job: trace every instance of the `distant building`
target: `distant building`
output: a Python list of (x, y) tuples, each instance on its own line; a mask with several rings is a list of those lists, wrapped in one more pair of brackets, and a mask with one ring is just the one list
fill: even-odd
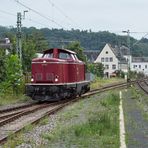
[(104, 65), (105, 71), (104, 69), (104, 74), (108, 77), (112, 76), (115, 72), (116, 71), (121, 70), (125, 72), (127, 72), (128, 68), (128, 60), (129, 59), (125, 58), (129, 56), (128, 51), (128, 49), (126, 53), (123, 53), (122, 50), (125, 52), (123, 49), (125, 47), (119, 48), (116, 46), (115, 48), (111, 47), (111, 45), (110, 44), (106, 44), (105, 46), (100, 52), (98, 56), (94, 62), (95, 63), (102, 63)]
[(99, 51), (97, 50), (84, 50), (83, 52), (86, 57), (88, 61), (88, 62), (93, 63), (96, 59), (99, 53)]
[(3, 38), (5, 39), (0, 39), (0, 49), (5, 49), (7, 55), (9, 52), (12, 48), (12, 44), (10, 42), (9, 38)]
[(131, 67), (130, 65), (130, 67), (131, 71), (135, 71), (139, 73), (140, 72), (146, 74), (144, 75), (148, 75), (148, 57), (132, 57)]
[(126, 73), (128, 72), (128, 69), (129, 67), (131, 71), (135, 71), (139, 73), (145, 73), (143, 74), (148, 75), (148, 57), (133, 57), (131, 56), (129, 48), (128, 48), (124, 46), (119, 47), (115, 46), (115, 48), (111, 47), (111, 45), (110, 44), (106, 44), (105, 46), (100, 52), (98, 56), (94, 62), (94, 63), (98, 63), (99, 62), (103, 64), (105, 69), (104, 72), (105, 75), (109, 77), (117, 70), (120, 70)]

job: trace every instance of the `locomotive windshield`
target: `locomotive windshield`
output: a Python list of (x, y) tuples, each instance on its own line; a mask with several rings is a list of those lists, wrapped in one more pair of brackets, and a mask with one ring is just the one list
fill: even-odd
[(43, 58), (53, 58), (53, 53), (45, 53), (43, 56)]
[(72, 58), (70, 54), (69, 53), (61, 52), (59, 54), (59, 58), (62, 59), (71, 59)]

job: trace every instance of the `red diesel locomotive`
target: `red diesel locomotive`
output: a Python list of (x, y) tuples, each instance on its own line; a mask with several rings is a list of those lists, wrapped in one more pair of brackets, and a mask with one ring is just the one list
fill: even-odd
[(53, 49), (49, 49), (45, 51), (44, 52), (42, 58), (36, 58), (32, 60), (32, 74), (31, 83), (27, 84), (26, 85), (26, 94), (32, 98), (33, 100), (44, 101), (50, 101), (59, 100), (67, 98), (72, 98), (85, 93), (86, 92), (90, 90), (89, 82), (85, 78), (85, 66), (84, 62), (80, 61), (77, 57), (75, 52), (66, 49), (62, 49), (54, 48)]

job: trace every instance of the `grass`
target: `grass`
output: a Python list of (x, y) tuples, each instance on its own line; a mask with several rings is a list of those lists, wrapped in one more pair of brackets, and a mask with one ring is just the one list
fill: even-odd
[(4, 148), (16, 148), (14, 147), (18, 146), (23, 143), (28, 143), (30, 144), (30, 142), (33, 146), (33, 142), (32, 139), (27, 139), (27, 142), (24, 140), (24, 137), (22, 133), (30, 131), (35, 127), (33, 125), (29, 124), (29, 125), (25, 127), (22, 131), (17, 134), (14, 134), (10, 132), (10, 134), (8, 135), (10, 135), (7, 141), (8, 142), (4, 144), (3, 147)]
[(96, 78), (91, 84), (91, 89), (96, 89), (96, 88), (104, 86), (109, 84), (121, 82), (124, 82), (126, 80), (119, 78), (112, 78), (108, 79)]
[(5, 105), (7, 105), (16, 103), (20, 102), (18, 103), (25, 102), (30, 99), (28, 98), (30, 97), (27, 97), (23, 94), (17, 94), (19, 95), (11, 94), (0, 94), (0, 106)]
[(119, 147), (119, 119), (118, 121), (119, 113), (119, 108), (118, 110), (119, 102), (119, 98), (117, 94), (113, 93), (106, 95), (103, 99), (97, 96), (90, 98), (86, 101), (87, 100), (81, 101), (78, 105), (77, 103), (67, 108), (64, 112), (59, 114), (60, 118), (58, 122), (58, 126), (52, 133), (46, 134), (43, 133), (42, 136), (44, 139), (48, 139), (49, 145), (49, 147), (75, 147), (79, 148), (86, 147), (92, 147), (96, 148), (101, 147), (109, 147), (115, 148)]
[(131, 89), (132, 99), (137, 99), (137, 103), (141, 109), (143, 116), (147, 121), (148, 119), (148, 96), (142, 91), (137, 91), (135, 87), (134, 87)]
[(23, 138), (21, 134), (17, 134), (17, 136), (12, 134), (11, 132), (8, 140), (6, 144), (2, 146), (4, 147), (2, 148), (9, 148), (7, 147), (14, 148), (19, 145), (23, 143), (24, 142)]

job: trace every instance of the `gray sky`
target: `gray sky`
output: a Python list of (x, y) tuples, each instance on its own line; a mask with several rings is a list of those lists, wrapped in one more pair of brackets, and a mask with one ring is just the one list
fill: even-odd
[[(1, 0), (0, 11), (0, 25), (5, 26), (16, 26), (16, 16), (17, 12), (23, 12), (25, 9), (30, 11), (26, 14), (26, 19), (22, 21), (23, 26), (29, 27), (32, 26), (39, 28), (46, 28), (44, 27), (52, 28), (58, 28), (71, 29), (71, 28), (83, 30), (90, 29), (94, 32), (107, 30), (108, 31), (123, 35), (122, 30), (130, 30), (131, 34), (129, 35), (140, 38), (147, 33), (131, 33), (134, 32), (148, 32), (148, 23), (147, 19), (148, 9), (148, 0), (39, 0), (19, 0), (19, 2), (38, 12), (36, 13), (32, 11), (28, 9), (16, 2), (17, 0), (6, 0)], [(40, 15), (37, 14), (39, 11)], [(43, 17), (39, 16), (42, 15)]]

